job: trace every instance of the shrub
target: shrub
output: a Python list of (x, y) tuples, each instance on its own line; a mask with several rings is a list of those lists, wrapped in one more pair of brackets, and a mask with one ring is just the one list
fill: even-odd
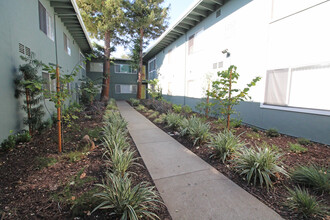
[(149, 114), (155, 113), (154, 112), (154, 110), (150, 109), (146, 112)]
[(180, 105), (173, 104), (172, 107), (174, 112), (177, 113), (181, 113), (182, 109), (182, 106)]
[(279, 153), (272, 151), (268, 148), (261, 148), (257, 147), (256, 149), (252, 148), (247, 148), (245, 147), (236, 152), (236, 153), (233, 161), (236, 169), (240, 172), (240, 175), (245, 175), (249, 184), (253, 179), (253, 184), (256, 185), (258, 180), (261, 187), (265, 184), (268, 191), (270, 186), (272, 188), (272, 182), (271, 177), (275, 177), (275, 173), (281, 173), (287, 176), (287, 172), (281, 167), (280, 168), (281, 163), (280, 159), (281, 155)]
[(187, 105), (185, 105), (182, 107), (182, 111), (188, 114), (190, 114), (192, 111), (191, 107)]
[(311, 141), (305, 138), (300, 137), (300, 138), (297, 139), (297, 142), (301, 145), (302, 145), (306, 146), (311, 144)]
[(274, 128), (271, 128), (266, 131), (266, 135), (269, 137), (278, 137), (279, 135), (279, 134), (278, 130)]
[(134, 107), (139, 105), (140, 104), (140, 100), (132, 98), (130, 98), (129, 101), (130, 102), (133, 107), (134, 105)]
[(288, 189), (289, 193), (289, 196), (287, 201), (286, 204), (290, 209), (299, 214), (307, 218), (324, 217), (329, 214), (328, 209), (327, 211), (328, 208), (322, 205), (314, 196), (310, 195), (308, 191), (306, 189), (298, 187), (294, 187), (296, 188), (294, 190), (290, 189)]
[(159, 114), (160, 113), (156, 111), (154, 112), (148, 117), (152, 118), (156, 118)]
[(296, 144), (289, 142), (290, 150), (295, 153), (304, 153), (308, 151), (308, 149), (304, 147), (299, 144)]
[(254, 126), (251, 127), (253, 132), (258, 132), (259, 130), (260, 129)]
[(124, 175), (129, 168), (134, 165), (138, 165), (139, 164), (134, 161), (138, 160), (138, 158), (134, 158), (135, 151), (133, 151), (128, 148), (124, 150), (123, 149), (118, 147), (114, 147), (112, 150), (110, 157), (109, 157), (107, 162), (110, 164), (112, 172), (117, 175), (124, 176)]
[(247, 133), (246, 136), (252, 139), (260, 139), (261, 138), (260, 134), (255, 132), (250, 132), (252, 133)]
[(168, 127), (172, 129), (178, 129), (184, 117), (178, 114), (174, 113), (168, 113), (165, 118), (165, 123), (166, 121), (167, 127)]
[(216, 157), (220, 158), (224, 163), (228, 157), (229, 158), (232, 154), (236, 152), (237, 148), (238, 148), (244, 145), (244, 144), (240, 142), (238, 137), (234, 135), (230, 131), (224, 130), (225, 131), (215, 136), (212, 136), (211, 140), (209, 144), (209, 147), (213, 149), (214, 153), (210, 156), (212, 157)]
[(86, 78), (81, 84), (80, 88), (80, 92), (81, 96), (80, 97), (80, 101), (85, 105), (89, 105), (93, 104), (94, 99), (97, 94), (98, 90), (97, 86), (96, 86), (94, 81), (88, 78)]
[(237, 128), (241, 126), (242, 122), (242, 121), (243, 120), (234, 118), (232, 119), (231, 120), (230, 126), (234, 128)]
[(329, 170), (313, 165), (309, 165), (311, 166), (299, 166), (292, 172), (291, 173), (291, 177), (294, 182), (301, 185), (308, 186), (309, 186), (319, 191), (321, 191), (330, 192), (330, 175)]
[(30, 136), (29, 132), (25, 131), (24, 132), (17, 134), (16, 141), (16, 143), (20, 143), (23, 142), (21, 143), (29, 142), (31, 140), (31, 136)]
[(136, 108), (137, 111), (140, 111), (145, 112), (146, 110), (145, 106), (144, 106), (140, 104), (140, 106), (139, 104)]
[(111, 156), (113, 149), (117, 148), (122, 149), (126, 149), (130, 147), (127, 136), (123, 133), (122, 132), (118, 132), (110, 136), (105, 136), (103, 140), (105, 141), (103, 143), (105, 154), (109, 154), (107, 155)]
[[(16, 136), (17, 135), (11, 134), (6, 138), (8, 139), (4, 139), (1, 144), (1, 148), (0, 150), (3, 151), (7, 151), (15, 147), (16, 145)], [(14, 132), (11, 129), (10, 133)]]
[(209, 138), (210, 134), (210, 127), (209, 123), (205, 123), (202, 119), (192, 116), (188, 121), (189, 126), (188, 129), (188, 134), (190, 138), (194, 141), (193, 145), (200, 144), (204, 142)]
[(137, 220), (140, 218), (144, 219), (147, 218), (154, 219), (159, 217), (153, 212), (154, 208), (159, 201), (159, 197), (155, 191), (154, 187), (148, 186), (148, 183), (142, 182), (137, 185), (133, 187), (132, 183), (130, 179), (126, 173), (124, 176), (118, 176), (111, 173), (106, 173), (106, 180), (101, 184), (96, 185), (103, 189), (103, 192), (94, 194), (94, 196), (100, 198), (103, 202), (95, 208), (93, 212), (99, 209), (111, 209), (111, 214), (121, 219), (126, 219)]
[(157, 123), (163, 123), (165, 119), (166, 115), (167, 114), (160, 114), (162, 115), (158, 116), (159, 117), (155, 119), (154, 122)]
[(108, 104), (106, 108), (108, 110), (115, 110), (119, 109), (117, 108), (115, 99), (111, 98), (108, 102)]

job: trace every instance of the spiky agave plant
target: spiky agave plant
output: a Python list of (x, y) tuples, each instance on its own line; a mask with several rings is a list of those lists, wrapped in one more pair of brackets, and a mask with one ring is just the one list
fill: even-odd
[(160, 203), (158, 194), (153, 187), (146, 182), (142, 182), (133, 187), (132, 182), (127, 173), (122, 176), (107, 172), (106, 175), (105, 180), (102, 181), (102, 184), (95, 184), (103, 190), (103, 192), (94, 194), (94, 196), (99, 198), (103, 201), (92, 211), (94, 212), (99, 209), (112, 209), (110, 215), (114, 215), (119, 218), (124, 220), (127, 219), (135, 220), (147, 218), (154, 219), (160, 219), (154, 212), (156, 205), (156, 203)]

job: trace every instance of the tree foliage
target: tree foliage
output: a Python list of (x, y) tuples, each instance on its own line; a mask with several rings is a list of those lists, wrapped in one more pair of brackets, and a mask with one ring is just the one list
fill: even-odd
[(32, 54), (32, 57), (27, 57), (21, 56), (21, 59), (26, 63), (19, 66), (20, 74), (16, 77), (14, 81), (15, 87), (15, 97), (20, 98), (21, 96), (25, 96), (24, 104), (22, 107), (26, 113), (27, 116), (24, 119), (24, 124), (28, 125), (30, 134), (31, 135), (38, 129), (42, 126), (42, 119), (45, 113), (43, 110), (43, 106), (40, 103), (42, 99), (42, 88), (43, 80), (38, 75), (38, 70), (42, 67), (42, 62), (34, 58), (34, 54)]
[(212, 82), (211, 90), (208, 91), (208, 95), (217, 100), (220, 107), (221, 114), (227, 116), (227, 127), (229, 131), (230, 125), (230, 115), (236, 113), (235, 109), (233, 109), (233, 106), (238, 105), (240, 102), (252, 98), (248, 94), (251, 87), (256, 85), (256, 83), (262, 78), (258, 77), (255, 78), (242, 90), (233, 87), (237, 82), (240, 76), (237, 72), (237, 67), (232, 65), (226, 70), (218, 73), (218, 79)]

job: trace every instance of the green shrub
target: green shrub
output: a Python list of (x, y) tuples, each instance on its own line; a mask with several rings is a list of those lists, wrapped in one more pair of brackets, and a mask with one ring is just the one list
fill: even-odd
[(29, 142), (31, 140), (31, 136), (30, 136), (29, 132), (25, 131), (26, 132), (20, 133), (18, 134), (16, 138), (16, 143), (22, 143)]
[(206, 123), (201, 119), (197, 117), (194, 116), (188, 119), (188, 134), (190, 138), (194, 141), (193, 145), (200, 144), (204, 143), (203, 142), (207, 141), (210, 135), (210, 124), (208, 123)]
[(308, 190), (296, 186), (294, 190), (290, 189), (288, 189), (289, 193), (289, 196), (287, 201), (286, 204), (291, 210), (307, 218), (324, 217), (329, 214), (329, 208), (321, 204), (315, 197), (310, 194), (309, 194)]
[(256, 149), (243, 147), (243, 148), (236, 152), (235, 156), (233, 160), (235, 167), (240, 173), (240, 175), (245, 175), (246, 179), (249, 184), (253, 179), (253, 184), (256, 185), (258, 180), (261, 187), (265, 184), (268, 191), (270, 186), (272, 188), (272, 182), (271, 178), (275, 176), (276, 173), (281, 173), (287, 176), (287, 172), (281, 167), (281, 162), (280, 160), (281, 154), (270, 150), (269, 148), (261, 148), (257, 147)]
[(104, 142), (103, 143), (105, 153), (109, 155), (109, 157), (112, 153), (113, 149), (118, 148), (124, 150), (130, 147), (126, 134), (121, 132), (118, 132), (110, 136), (105, 136), (103, 139)]
[(251, 127), (251, 128), (253, 132), (258, 132), (259, 130), (260, 129), (254, 126)]
[(146, 112), (149, 114), (155, 113), (154, 112), (154, 110), (150, 109)]
[(271, 128), (266, 131), (266, 135), (269, 137), (278, 137), (280, 135), (277, 129), (273, 128)]
[(115, 215), (115, 217), (125, 220), (126, 219), (136, 220), (149, 218), (154, 219), (159, 218), (153, 211), (156, 207), (156, 203), (160, 202), (159, 197), (155, 191), (154, 187), (148, 186), (148, 183), (142, 182), (135, 186), (133, 186), (131, 181), (127, 174), (124, 174), (124, 176), (118, 176), (111, 173), (107, 173), (105, 181), (101, 184), (97, 184), (104, 192), (94, 194), (94, 196), (100, 198), (103, 202), (95, 208), (93, 212), (99, 209), (111, 209), (111, 215)]
[(11, 133), (13, 132), (11, 129), (10, 133), (10, 134), (7, 138), (3, 140), (1, 144), (1, 148), (0, 150), (5, 152), (6, 151), (7, 151), (15, 147), (16, 145), (16, 135), (12, 134)]
[(295, 153), (304, 153), (308, 151), (308, 149), (304, 147), (299, 144), (296, 144), (289, 142), (290, 150)]
[(174, 112), (177, 113), (181, 113), (182, 109), (182, 106), (180, 105), (173, 104), (172, 107)]
[(106, 108), (108, 110), (118, 110), (118, 108), (117, 108), (115, 99), (111, 98), (108, 102), (108, 104)]
[(158, 116), (159, 114), (160, 113), (156, 111), (154, 112), (148, 117), (153, 118), (159, 117)]
[(165, 118), (165, 122), (169, 128), (174, 129), (178, 129), (184, 117), (179, 114), (173, 113), (168, 113)]
[(297, 142), (301, 145), (302, 145), (306, 146), (311, 144), (311, 141), (305, 138), (300, 137), (300, 138), (297, 139)]
[(311, 166), (299, 166), (292, 172), (291, 173), (291, 177), (294, 182), (300, 185), (309, 186), (319, 191), (324, 192), (322, 191), (329, 192), (330, 192), (330, 174), (329, 170), (313, 165), (309, 165)]
[(146, 107), (140, 104), (140, 106), (139, 104), (136, 108), (137, 111), (139, 111), (145, 112), (146, 111)]
[(135, 151), (130, 150), (129, 148), (124, 150), (122, 148), (116, 147), (112, 150), (110, 157), (108, 157), (107, 163), (111, 166), (111, 170), (114, 174), (122, 176), (124, 176), (124, 175), (129, 168), (134, 165), (138, 165), (139, 164), (134, 161), (138, 160), (138, 158), (134, 158)]
[(163, 115), (162, 113), (159, 117), (158, 115), (158, 119), (157, 117), (154, 121), (154, 123), (164, 123), (164, 121), (166, 116), (167, 115), (163, 113)]
[(255, 132), (250, 132), (252, 133), (247, 133), (246, 136), (252, 139), (260, 139), (261, 138), (260, 134)]
[(37, 168), (40, 170), (44, 168), (49, 167), (57, 163), (57, 159), (56, 158), (48, 157), (37, 157), (36, 160)]
[(140, 100), (134, 98), (130, 98), (129, 101), (130, 102), (133, 107), (134, 105), (134, 107), (139, 105), (140, 104)]
[(185, 105), (182, 107), (182, 111), (188, 114), (190, 114), (192, 111), (191, 107), (187, 105)]
[(240, 127), (242, 123), (242, 121), (243, 120), (234, 118), (229, 121), (231, 121), (230, 124), (231, 127), (236, 128)]
[(214, 153), (210, 156), (219, 158), (224, 162), (234, 153), (235, 153), (238, 148), (244, 146), (244, 144), (240, 143), (239, 138), (230, 132), (231, 131), (224, 130), (221, 134), (221, 132), (217, 135), (216, 136), (212, 136), (209, 145), (209, 147), (213, 149)]

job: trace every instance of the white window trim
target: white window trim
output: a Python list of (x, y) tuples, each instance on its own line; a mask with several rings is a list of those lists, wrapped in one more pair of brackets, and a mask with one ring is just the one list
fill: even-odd
[[(132, 86), (132, 89), (134, 85), (135, 87), (136, 85), (136, 92), (137, 90), (137, 85), (135, 84), (115, 84), (115, 94), (120, 94), (118, 95), (123, 94), (133, 94), (133, 95), (137, 93), (135, 92), (134, 94), (134, 92), (129, 93), (125, 93), (119, 92), (121, 93), (116, 92), (116, 88), (118, 85), (121, 86)], [(133, 89), (131, 90), (133, 91)]]
[(137, 74), (137, 70), (134, 70), (134, 72), (117, 72), (116, 70), (116, 66), (122, 65), (126, 65), (131, 66), (131, 70), (133, 70), (133, 69), (132, 65), (128, 64), (121, 64), (117, 63), (116, 65), (115, 63), (115, 71), (113, 71), (117, 74)]
[(64, 48), (64, 49), (67, 55), (68, 54), (70, 57), (71, 55), (71, 48), (70, 41), (67, 34), (63, 32), (63, 41), (67, 40), (66, 41), (66, 48)]
[[(148, 77), (150, 77), (150, 73), (156, 72), (157, 74), (157, 66), (156, 57), (154, 57), (154, 58), (148, 61), (148, 73)], [(150, 72), (150, 68), (149, 67), (150, 67), (150, 63), (152, 62), (155, 61), (155, 69), (151, 71)]]
[[(45, 33), (39, 28), (40, 31), (45, 34), (48, 38), (54, 42), (55, 38), (55, 26), (54, 28), (55, 23), (54, 19), (55, 19), (54, 17), (40, 1), (37, 2), (40, 3), (44, 8), (46, 12), (46, 16), (45, 20), (46, 26), (46, 32), (48, 33)], [(50, 26), (49, 21), (50, 19), (51, 24)], [(40, 20), (39, 21), (40, 23)]]
[(261, 103), (260, 104), (260, 108), (266, 109), (279, 110), (293, 112), (305, 113), (319, 115), (330, 116), (330, 111), (324, 110), (311, 109), (303, 108), (294, 107), (282, 106), (269, 105)]

